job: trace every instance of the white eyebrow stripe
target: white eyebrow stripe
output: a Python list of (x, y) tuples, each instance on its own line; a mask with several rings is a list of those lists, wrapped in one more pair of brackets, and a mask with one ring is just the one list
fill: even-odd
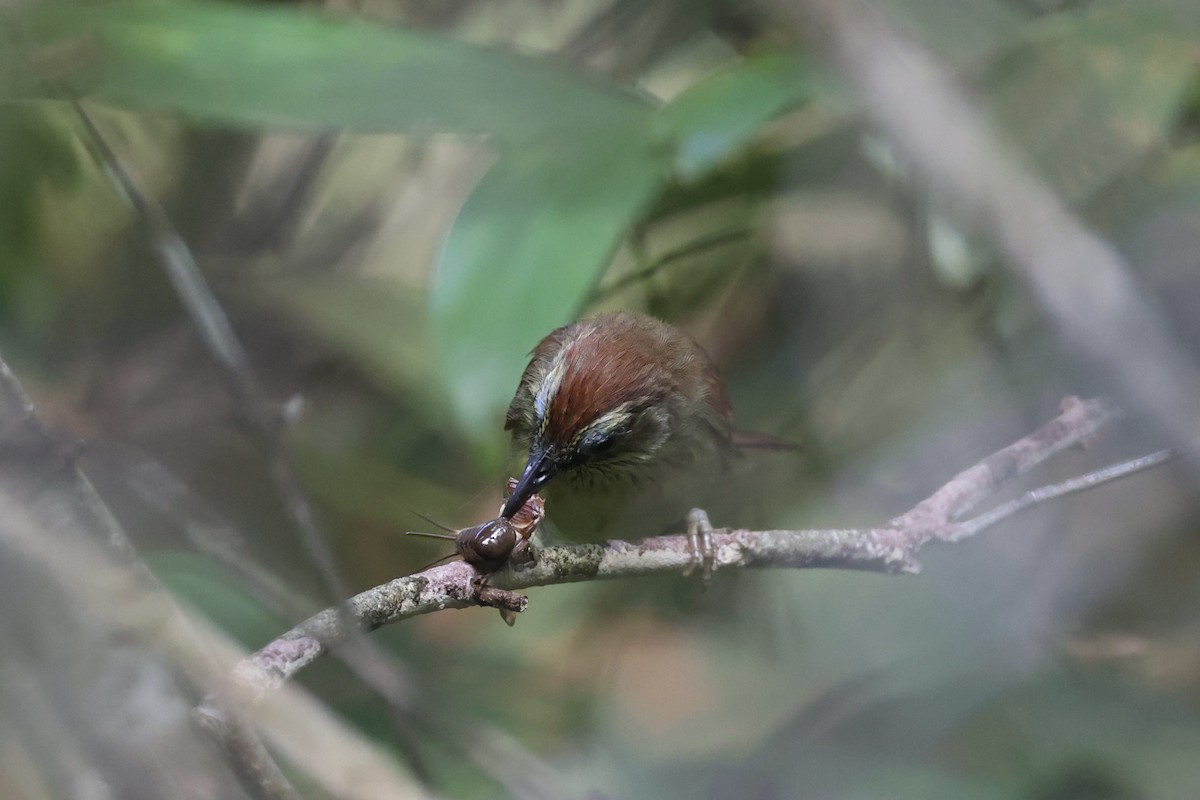
[(534, 406), (538, 420), (544, 419), (551, 400), (556, 393), (561, 383), (565, 370), (565, 365), (561, 359), (557, 359), (555, 363), (547, 373), (534, 398)]
[(536, 418), (540, 425), (544, 427), (549, 406), (556, 395), (560, 387), (566, 372), (568, 354), (576, 345), (594, 334), (594, 329), (587, 329), (565, 344), (555, 353), (550, 366), (533, 398)]
[(588, 426), (587, 430), (604, 430), (608, 428), (617, 426), (627, 421), (631, 416), (629, 403), (625, 403), (605, 413)]

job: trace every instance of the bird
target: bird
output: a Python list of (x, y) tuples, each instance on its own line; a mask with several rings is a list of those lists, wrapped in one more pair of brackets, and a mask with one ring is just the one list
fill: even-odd
[(556, 535), (566, 539), (592, 541), (616, 535), (625, 538), (657, 535), (686, 519), (693, 558), (691, 570), (700, 565), (707, 581), (712, 569), (711, 525), (701, 505), (721, 483), (741, 446), (795, 448), (792, 444), (761, 434), (735, 436), (728, 390), (713, 361), (693, 339), (669, 324), (640, 312), (618, 311), (590, 317), (553, 330), (534, 348), (506, 414), (504, 428), (512, 434), (515, 449), (525, 463), (500, 513), (510, 519), (535, 492), (545, 499), (546, 522)]

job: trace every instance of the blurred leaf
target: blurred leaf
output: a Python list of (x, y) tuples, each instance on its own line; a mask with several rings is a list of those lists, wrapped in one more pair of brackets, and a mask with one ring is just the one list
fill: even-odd
[[(446, 512), (461, 506), (461, 496), (434, 482), (381, 461), (359, 454), (330, 453), (313, 447), (296, 447), (295, 452), (298, 470), (316, 498), (329, 507), (355, 520), (366, 521), (396, 531), (422, 523), (413, 510), (445, 516), (450, 523), (459, 522)], [(405, 540), (399, 538), (398, 543), (405, 544)], [(497, 491), (497, 504), (501, 500)]]
[[(847, 773), (852, 775), (846, 792), (852, 796), (882, 798), (893, 800), (924, 800), (931, 797), (952, 798), (959, 800), (1011, 800), (1012, 796), (996, 786), (986, 777), (973, 779), (951, 770), (896, 760), (864, 764), (862, 759), (849, 759)], [(799, 775), (799, 785), (803, 787), (803, 775)]]
[(202, 613), (248, 648), (256, 648), (287, 628), (286, 621), (270, 611), (240, 588), (237, 579), (209, 558), (183, 551), (157, 551), (146, 554), (147, 563), (158, 579), (179, 599)]
[[(554, 136), (571, 137), (628, 123), (649, 113), (650, 105), (635, 96), (557, 66), (400, 28), (291, 10), (216, 3), (49, 3), (29, 13), (35, 45), (29, 59), (36, 64), (39, 53), (93, 36), (98, 45), (86, 59), (76, 58), (61, 80), (74, 89), (117, 104), (177, 110), (200, 118), (253, 125), (313, 128), (345, 127), (363, 131), (417, 130), (486, 134), (517, 141)], [(10, 78), (0, 88), (5, 94), (25, 88)]]
[(1200, 295), (1194, 289), (1196, 274), (1196, 253), (1200, 251), (1200, 144), (1193, 143), (1170, 152), (1157, 159), (1154, 170), (1105, 193), (1089, 210), (1093, 219), (1098, 219), (1102, 227), (1111, 231), (1114, 241), (1156, 297), (1176, 336), (1194, 352), (1200, 352)]
[(308, 332), (350, 356), (370, 377), (389, 389), (407, 393), (428, 404), (435, 403), (436, 392), (429, 387), (429, 375), (435, 370), (424, 334), (426, 329), (423, 304), (398, 282), (341, 275), (311, 274), (255, 281), (252, 286), (275, 307), (299, 323)]
[(697, 83), (657, 114), (652, 122), (652, 129), (659, 138), (672, 141), (675, 149), (675, 168), (683, 179), (692, 180), (727, 157), (763, 124), (787, 108), (801, 103), (814, 93), (816, 77), (811, 66), (789, 55), (769, 54), (746, 59)]
[(802, 61), (780, 54), (747, 59), (701, 82), (650, 120), (646, 131), (640, 124), (524, 154), (504, 153), (464, 207), (450, 234), (435, 282), (432, 303), (433, 322), (455, 410), (485, 448), (496, 439), (500, 415), (517, 382), (526, 354), (549, 331), (575, 317), (638, 212), (665, 183), (670, 165), (689, 180), (726, 158), (765, 122), (813, 91)]
[[(1083, 782), (1130, 788), (1127, 792), (1104, 795), (1097, 793), (1073, 795), (1171, 799), (1195, 796), (1200, 783), (1200, 765), (1195, 756), (1200, 750), (1200, 721), (1190, 704), (1170, 695), (1151, 692), (1138, 681), (1124, 680), (1103, 669), (1080, 672), (1076, 666), (1048, 670), (999, 699), (976, 718), (974, 728), (959, 733), (959, 739), (985, 758), (981, 766), (1013, 770), (1013, 780), (1027, 783), (1032, 774), (1051, 786)], [(1043, 789), (1042, 797), (1063, 796)]]
[(916, 38), (953, 66), (965, 68), (977, 67), (1022, 32), (1026, 14), (1021, 11), (1018, 4), (1001, 0), (885, 0), (883, 5), (891, 12), (889, 16), (901, 30)]
[(27, 104), (16, 104), (5, 108), (0, 115), (0, 153), (21, 155), (16, 158), (0, 158), (0, 206), (5, 210), (0, 216), (0, 317), (28, 335), (31, 340), (44, 340), (60, 308), (60, 299), (54, 294), (52, 276), (38, 266), (37, 257), (41, 251), (46, 233), (41, 217), (51, 188), (68, 189), (79, 180), (78, 156), (73, 149), (70, 129), (54, 116), (54, 111)]
[[(635, 129), (617, 135), (517, 154), (499, 160), (466, 203), (451, 232), (438, 268), (431, 299), (432, 324), (437, 338), (440, 362), (454, 410), (483, 447), (497, 447), (500, 416), (516, 385), (527, 354), (547, 332), (573, 318), (609, 260), (621, 236), (661, 182), (663, 173)], [(484, 458), (497, 459), (500, 451), (492, 449)]]
[(991, 92), (993, 109), (1032, 156), (1045, 175), (1071, 199), (1083, 200), (1129, 167), (1134, 161), (1164, 145), (1168, 129), (1181, 109), (1195, 73), (1195, 37), (1200, 28), (1200, 15), (1182, 10), (1171, 0), (1140, 2), (1119, 1), (1090, 3), (1082, 12), (1045, 17), (1031, 25), (1026, 43), (1009, 54), (995, 69)]

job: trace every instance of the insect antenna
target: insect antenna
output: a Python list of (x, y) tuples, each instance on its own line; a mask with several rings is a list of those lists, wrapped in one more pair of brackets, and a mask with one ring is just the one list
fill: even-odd
[(458, 530), (444, 525), (417, 511), (412, 511), (414, 514), (430, 524), (438, 528), (443, 531), (453, 534)]
[(414, 536), (447, 540), (456, 540), (458, 536), (447, 533), (437, 533), (417, 531), (405, 531), (403, 535), (410, 536)]

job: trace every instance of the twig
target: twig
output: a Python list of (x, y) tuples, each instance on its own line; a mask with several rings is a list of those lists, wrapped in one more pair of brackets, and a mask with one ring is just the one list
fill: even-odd
[(244, 787), (253, 787), (257, 796), (263, 800), (299, 800), (301, 796), (287, 778), (253, 727), (234, 710), (235, 706), (227, 700), (218, 706), (221, 729), (215, 737), (233, 770)]
[[(723, 529), (714, 530), (715, 568), (832, 568), (862, 570), (890, 574), (918, 572), (917, 552), (930, 541), (956, 542), (978, 533), (1032, 504), (1104, 483), (1162, 463), (1168, 456), (1157, 453), (1110, 467), (1061, 484), (1034, 491), (1035, 500), (1021, 500), (1016, 508), (1008, 504), (973, 520), (958, 524), (956, 516), (980, 503), (1014, 477), (1025, 474), (1055, 454), (1086, 441), (1119, 416), (1119, 410), (1103, 399), (1065, 399), (1059, 417), (957, 475), (926, 499), (882, 528), (856, 529), (754, 531)], [(507, 568), (489, 578), (490, 587), (511, 591), (531, 587), (601, 579), (684, 572), (695, 558), (684, 535), (654, 537), (635, 544), (621, 541), (540, 549), (533, 565), (516, 569)], [(364, 631), (432, 612), (481, 604), (474, 586), (478, 576), (471, 567), (459, 561), (400, 578), (357, 595), (348, 605)], [(339, 619), (332, 609), (317, 614), (271, 642), (238, 667), (238, 678), (264, 692), (278, 686), (344, 639)]]
[(1072, 479), (1031, 490), (1020, 497), (1000, 505), (979, 516), (956, 525), (939, 537), (945, 542), (956, 542), (974, 535), (1031, 506), (1071, 494), (1091, 489), (1164, 463), (1174, 457), (1171, 450), (1162, 450), (1094, 471)]
[(917, 530), (925, 528), (934, 529), (944, 526), (968, 512), (1012, 478), (1029, 471), (1063, 450), (1088, 439), (1120, 414), (1117, 408), (1103, 399), (1082, 401), (1075, 397), (1067, 397), (1060, 404), (1060, 415), (1031, 434), (1006, 447), (956, 475), (932, 495), (904, 514), (892, 520), (893, 527)]
[(598, 286), (594, 291), (588, 303), (598, 303), (628, 287), (650, 278), (675, 262), (719, 246), (749, 239), (752, 234), (752, 230), (743, 228), (718, 232), (700, 237), (665, 253), (648, 265), (615, 279), (606, 285)]

